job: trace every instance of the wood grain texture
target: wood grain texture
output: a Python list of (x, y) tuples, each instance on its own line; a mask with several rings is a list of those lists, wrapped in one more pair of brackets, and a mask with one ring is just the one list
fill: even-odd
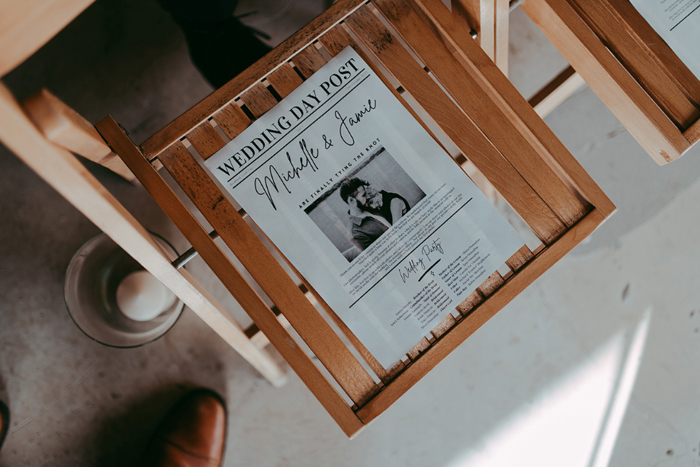
[(479, 292), (487, 299), (491, 295), (501, 286), (504, 284), (504, 280), (498, 272), (498, 270), (489, 276), (478, 288)]
[(237, 136), (251, 124), (250, 120), (243, 110), (235, 103), (231, 103), (226, 105), (213, 115), (213, 119), (226, 135), (229, 139), (233, 139)]
[(520, 6), (526, 13), (576, 70), (657, 163), (664, 164), (680, 157), (690, 146), (671, 120), (662, 111), (639, 84), (601, 42), (588, 26), (565, 0), (531, 0)]
[(206, 160), (214, 154), (226, 144), (226, 142), (211, 124), (207, 120), (190, 132), (187, 136), (188, 141), (190, 141), (202, 158)]
[(360, 419), (365, 423), (369, 423), (382, 413), (465, 340), (484, 324), (515, 297), (597, 228), (606, 219), (595, 209), (588, 214), (554, 243), (547, 247), (524, 268), (514, 275), (487, 300), (483, 302), (448, 332), (432, 345), (430, 349), (419, 357), (403, 372), (367, 404), (356, 412)]
[(527, 246), (524, 245), (513, 255), (505, 263), (515, 272), (525, 265), (529, 261), (534, 257), (534, 256)]
[(445, 32), (444, 37), (453, 44), (455, 52), (469, 71), (479, 82), (482, 87), (508, 116), (510, 120), (542, 157), (551, 162), (554, 169), (585, 199), (607, 217), (616, 211), (615, 206), (528, 103), (500, 71), (473, 43), (470, 37), (452, 21), (448, 12), (439, 2), (418, 0), (417, 4), (427, 16), (431, 18), (439, 29)]
[[(426, 64), (436, 78), (487, 137), (526, 180), (543, 200), (567, 225), (573, 225), (587, 210), (543, 159), (527, 138), (512, 124), (508, 114), (495, 102), (494, 95), (499, 93), (497, 88), (494, 93), (487, 93), (471, 74), (467, 72), (444, 42), (438, 36), (422, 33), (432, 25), (413, 7), (412, 2), (404, 2), (396, 0), (375, 0), (375, 4), (398, 32)], [(467, 34), (454, 20), (442, 3), (429, 0), (423, 3), (433, 5), (437, 8), (443, 8), (445, 13), (444, 22)], [(473, 50), (485, 59), (485, 54), (472, 42)]]
[(360, 405), (375, 392), (375, 384), (373, 380), (307, 299), (269, 251), (189, 152), (185, 150), (164, 152), (159, 158), (168, 171), (267, 295), (286, 317), (299, 335), (353, 401)]
[(337, 2), (303, 28), (233, 79), (169, 124), (144, 142), (141, 147), (147, 158), (152, 158), (179, 139), (223, 106), (230, 103), (239, 95), (287, 61), (312, 41), (339, 22), (367, 0), (347, 0)]
[(431, 334), (437, 339), (438, 339), (444, 334), (453, 326), (457, 323), (454, 317), (448, 314), (442, 321), (431, 330)]
[(278, 102), (268, 89), (260, 81), (251, 88), (240, 96), (241, 101), (244, 102), (252, 114), (257, 118), (259, 118), (276, 105)]
[[(324, 377), (304, 351), (296, 344), (272, 311), (252, 289), (226, 256), (160, 176), (145, 160), (139, 151), (111, 120), (103, 120), (99, 125), (100, 131), (131, 168), (149, 192), (195, 248), (217, 276), (251, 317), (272, 343), (348, 436), (355, 435), (363, 426), (341, 397)], [(189, 154), (182, 144), (178, 142), (168, 150), (169, 155), (162, 157), (167, 160), (171, 158)]]
[(311, 44), (304, 49), (293, 58), (294, 64), (301, 74), (303, 76), (308, 79), (311, 75), (320, 69), (326, 62), (326, 60), (321, 53), (315, 46), (314, 44)]
[(539, 238), (546, 243), (550, 243), (565, 231), (565, 225), (542, 200), (533, 189), (508, 161), (494, 147), (474, 124), (454, 103), (426, 73), (423, 69), (396, 40), (391, 40), (391, 34), (369, 9), (361, 9), (345, 22), (362, 39), (373, 54), (392, 72), (394, 76), (436, 122), (458, 147), (492, 183), (499, 192), (521, 215)]
[(285, 63), (272, 73), (267, 76), (268, 81), (279, 95), (283, 98), (287, 97), (290, 93), (303, 83), (303, 80), (290, 63)]
[(430, 346), (430, 342), (424, 337), (407, 353), (408, 357), (412, 360), (415, 360), (419, 355), (427, 350)]
[(459, 312), (463, 315), (467, 315), (470, 311), (484, 300), (483, 296), (476, 290), (473, 292), (456, 307)]
[(309, 282), (304, 279), (293, 266), (289, 263), (295, 272), (302, 280), (305, 288), (310, 291), (313, 297), (330, 317), (352, 344), (379, 379), (385, 382), (389, 382), (389, 373), (376, 359), (373, 355), (355, 335), (346, 324), (314, 289)]
[(74, 153), (86, 158), (105, 167), (126, 179), (133, 182), (135, 177), (104, 141), (92, 124), (46, 89), (43, 89), (23, 102), (22, 106), (31, 120), (47, 139)]
[(569, 0), (571, 4), (581, 17), (611, 51), (674, 123), (680, 129), (685, 129), (700, 117), (700, 111), (680, 86), (676, 79), (668, 71), (650, 52), (651, 51), (636, 39), (617, 15), (617, 18), (604, 2), (600, 0)]

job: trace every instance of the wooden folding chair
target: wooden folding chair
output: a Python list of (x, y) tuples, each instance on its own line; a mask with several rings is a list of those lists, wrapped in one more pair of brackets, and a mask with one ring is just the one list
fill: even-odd
[[(137, 147), (110, 116), (95, 125), (112, 149), (122, 158), (262, 331), (347, 435), (353, 436), (378, 416), (491, 317), (592, 232), (615, 211), (615, 207), (471, 37), (460, 21), (439, 0), (341, 0), (251, 67)], [(426, 129), (437, 126), (461, 151), (457, 162), (471, 161), (528, 225), (540, 243), (529, 248), (525, 245), (507, 261), (508, 272), (493, 274), (449, 316), (392, 368), (383, 368), (304, 279), (294, 280), (276, 258), (278, 254), (242, 211), (237, 211), (203, 169), (202, 163), (303, 82), (346, 46), (351, 46), (368, 63), (396, 97)], [(245, 269), (239, 270), (152, 166), (161, 162)], [(274, 304), (270, 307), (253, 287), (259, 287)], [(409, 98), (420, 108), (420, 113), (407, 103)], [(287, 320), (293, 330), (286, 328), (278, 313)], [(341, 330), (338, 335), (324, 315)]]
[(522, 8), (657, 163), (665, 164), (678, 158), (700, 139), (700, 82), (637, 11), (628, 0), (527, 0)]

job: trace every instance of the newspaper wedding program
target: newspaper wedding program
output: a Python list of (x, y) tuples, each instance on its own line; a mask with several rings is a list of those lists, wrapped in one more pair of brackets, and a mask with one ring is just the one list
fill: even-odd
[(391, 367), (524, 244), (515, 231), (449, 156), (418, 123), (352, 48), (347, 48), (205, 163), (209, 170), (384, 367)]
[(700, 79), (700, 56), (697, 49), (700, 42), (700, 0), (631, 0), (632, 4), (697, 78)]

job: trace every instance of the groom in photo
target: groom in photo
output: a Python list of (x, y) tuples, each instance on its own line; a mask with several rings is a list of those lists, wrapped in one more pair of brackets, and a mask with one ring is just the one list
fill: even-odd
[(359, 178), (345, 179), (340, 185), (340, 196), (349, 207), (352, 236), (362, 250), (367, 248), (411, 208), (405, 198), (395, 193), (386, 192), (382, 190), (378, 191), (367, 182)]

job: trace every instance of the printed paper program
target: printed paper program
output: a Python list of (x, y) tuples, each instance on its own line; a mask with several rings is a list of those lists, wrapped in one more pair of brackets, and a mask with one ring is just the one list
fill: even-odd
[(524, 242), (444, 150), (425, 131), (353, 49), (346, 49), (206, 162), (206, 166), (383, 366), (391, 367), (480, 284), (522, 246)]

